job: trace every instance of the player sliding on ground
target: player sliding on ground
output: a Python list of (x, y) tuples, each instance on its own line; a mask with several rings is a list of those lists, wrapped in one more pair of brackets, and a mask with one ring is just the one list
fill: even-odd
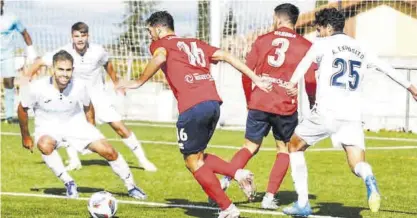
[[(72, 43), (67, 44), (56, 51), (48, 53), (32, 65), (28, 72), (28, 76), (33, 76), (43, 65), (52, 66), (52, 57), (58, 50), (64, 50), (71, 54), (74, 58), (74, 78), (82, 80), (89, 84), (92, 88), (91, 99), (95, 109), (97, 123), (108, 123), (117, 134), (121, 137), (123, 142), (135, 155), (140, 165), (147, 171), (158, 171), (153, 163), (148, 160), (140, 143), (135, 136), (134, 132), (130, 131), (122, 121), (122, 117), (114, 108), (105, 92), (104, 77), (102, 70), (104, 67), (115, 86), (119, 82), (112, 63), (109, 59), (108, 54), (102, 46), (94, 43), (89, 43), (89, 27), (84, 22), (76, 22), (71, 29)], [(72, 146), (68, 146), (67, 151), (69, 158), (68, 170), (80, 169), (82, 166), (77, 153)]]
[(314, 61), (319, 65), (317, 72), (317, 85), (316, 104), (308, 118), (303, 120), (297, 127), (289, 143), (290, 162), (295, 189), (298, 195), (298, 201), (291, 206), (283, 210), (284, 214), (299, 216), (306, 216), (312, 213), (311, 207), (308, 201), (308, 192), (307, 169), (304, 152), (308, 147), (330, 136), (334, 146), (342, 146), (346, 153), (348, 163), (352, 172), (364, 180), (367, 190), (367, 198), (371, 212), (377, 212), (380, 207), (381, 196), (378, 189), (376, 180), (369, 163), (365, 162), (365, 147), (364, 136), (361, 119), (361, 98), (362, 80), (366, 71), (372, 68), (383, 73), (408, 90), (417, 101), (417, 89), (405, 79), (398, 75), (393, 68), (382, 62), (378, 58), (367, 51), (354, 39), (344, 34), (343, 30), (345, 23), (345, 18), (342, 12), (334, 8), (322, 10), (316, 13), (315, 18), (319, 39), (314, 43), (297, 68), (287, 87), (288, 94), (292, 95), (297, 92), (295, 85)]
[[(258, 37), (246, 58), (246, 64), (255, 71), (257, 75), (261, 75), (273, 82), (273, 91), (267, 93), (257, 88), (252, 89), (252, 82), (244, 74), (242, 80), (248, 107), (248, 113), (246, 125), (245, 140), (244, 146), (235, 154), (230, 163), (234, 165), (238, 168), (244, 168), (249, 160), (254, 156), (261, 146), (263, 139), (269, 132), (272, 128), (273, 135), (276, 141), (277, 153), (269, 178), (267, 189), (261, 205), (263, 209), (278, 209), (277, 201), (274, 196), (278, 190), (286, 174), (289, 164), (289, 159), (288, 150), (286, 145), (289, 141), (298, 123), (297, 102), (297, 97), (288, 96), (285, 90), (282, 86), (289, 81), (296, 67), (310, 47), (311, 43), (303, 37), (295, 32), (294, 27), (299, 15), (299, 11), (297, 7), (289, 3), (278, 5), (274, 10), (274, 31)], [(315, 63), (310, 68), (306, 78), (307, 87), (314, 87), (313, 89), (307, 89), (311, 101), (313, 101), (315, 88)], [(225, 177), (221, 180), (222, 188), (225, 189), (230, 185), (230, 178)]]
[[(78, 198), (77, 186), (74, 181), (65, 168), (61, 158), (56, 149), (60, 146), (62, 141), (66, 141), (78, 151), (82, 153), (94, 152), (106, 159), (114, 172), (123, 180), (128, 191), (128, 195), (137, 199), (145, 199), (146, 195), (142, 190), (135, 185), (133, 176), (125, 160), (107, 141), (104, 137), (94, 125), (94, 109), (90, 101), (90, 97), (88, 89), (89, 85), (80, 80), (73, 80), (72, 77), (74, 60), (68, 52), (61, 50), (53, 56), (53, 68), (54, 72), (53, 76), (43, 78), (33, 82), (29, 86), (28, 93), (22, 93), (22, 97), (21, 102), (18, 107), (18, 115), (20, 126), (23, 146), (33, 152), (34, 142), (42, 154), (43, 161), (65, 185), (66, 189), (66, 195), (70, 198)], [(28, 127), (28, 108), (32, 108), (35, 114), (35, 130), (34, 137), (35, 141), (31, 138)], [(82, 111), (82, 105), (84, 109), (84, 114)]]
[(151, 52), (153, 56), (140, 78), (135, 81), (127, 82), (118, 86), (119, 90), (139, 88), (145, 83), (160, 69), (164, 72), (170, 86), (178, 102), (179, 116), (176, 126), (180, 151), (183, 155), (187, 167), (209, 197), (215, 201), (221, 209), (219, 217), (239, 217), (240, 212), (223, 191), (215, 174), (227, 175), (237, 180), (248, 197), (254, 192), (253, 175), (250, 171), (239, 169), (215, 156), (204, 152), (215, 130), (220, 114), (220, 108), (221, 100), (217, 92), (214, 80), (210, 73), (210, 63), (221, 61), (227, 62), (246, 75), (263, 91), (270, 91), (271, 83), (265, 82), (236, 58), (225, 52), (202, 41), (192, 38), (182, 38), (175, 35), (174, 28), (174, 21), (171, 15), (165, 11), (161, 11), (152, 14), (147, 20), (148, 30), (153, 41), (150, 47)]

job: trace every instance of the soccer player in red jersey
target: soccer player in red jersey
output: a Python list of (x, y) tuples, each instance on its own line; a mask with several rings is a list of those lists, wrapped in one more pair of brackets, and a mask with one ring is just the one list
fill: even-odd
[(153, 57), (138, 80), (118, 85), (118, 90), (133, 89), (138, 88), (148, 81), (160, 68), (164, 72), (168, 82), (178, 102), (179, 116), (177, 124), (177, 134), (179, 146), (187, 167), (209, 197), (215, 201), (221, 209), (219, 217), (238, 217), (240, 213), (236, 206), (231, 202), (221, 187), (215, 173), (229, 176), (237, 180), (248, 196), (253, 192), (253, 175), (250, 171), (237, 168), (214, 155), (203, 153), (214, 131), (219, 118), (221, 100), (217, 92), (214, 81), (210, 73), (210, 63), (221, 61), (226, 61), (251, 79), (263, 91), (268, 92), (272, 87), (271, 82), (266, 82), (236, 58), (229, 54), (200, 40), (191, 38), (182, 38), (175, 35), (174, 28), (174, 21), (171, 15), (165, 11), (154, 12), (147, 20), (148, 29), (153, 41), (150, 47)]
[[(296, 33), (294, 29), (299, 15), (299, 11), (297, 7), (291, 4), (287, 3), (276, 7), (274, 11), (274, 31), (268, 33), (257, 38), (246, 58), (246, 64), (258, 74), (272, 82), (273, 86), (272, 91), (268, 93), (264, 92), (257, 88), (252, 89), (252, 83), (249, 78), (243, 75), (242, 81), (248, 107), (248, 112), (244, 146), (236, 153), (231, 162), (238, 168), (244, 168), (249, 160), (258, 150), (262, 143), (263, 139), (269, 132), (271, 128), (276, 141), (277, 153), (276, 159), (270, 174), (268, 186), (264, 197), (261, 206), (266, 209), (277, 209), (278, 206), (274, 196), (278, 190), (289, 166), (289, 159), (288, 150), (286, 145), (289, 141), (298, 123), (297, 102), (297, 98), (287, 95), (286, 90), (282, 87), (286, 86), (298, 64), (302, 59), (312, 44), (306, 39)], [(311, 102), (315, 95), (315, 74), (314, 70), (315, 66), (311, 66), (306, 77), (306, 88)], [(221, 180), (222, 188), (226, 189), (230, 183), (230, 178), (226, 177)]]

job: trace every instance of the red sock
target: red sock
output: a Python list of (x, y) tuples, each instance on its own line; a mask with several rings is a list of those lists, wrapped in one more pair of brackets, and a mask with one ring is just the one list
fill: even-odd
[(285, 153), (278, 153), (273, 167), (270, 174), (267, 192), (274, 194), (277, 192), (286, 174), (287, 170), (289, 166), (289, 154)]
[(232, 178), (234, 178), (234, 176), (238, 168), (234, 167), (233, 165), (214, 155), (208, 154), (204, 154), (206, 155), (204, 161), (205, 165), (206, 165), (212, 169), (214, 173), (215, 173), (231, 177)]
[(217, 203), (222, 210), (224, 210), (228, 208), (232, 203), (228, 197), (222, 189), (219, 181), (212, 170), (205, 164), (193, 173), (194, 178), (196, 179), (203, 189), (207, 195)]
[(242, 148), (237, 152), (236, 152), (232, 159), (230, 163), (237, 169), (243, 169), (246, 165), (247, 163), (251, 158), (253, 156), (251, 152), (246, 148)]

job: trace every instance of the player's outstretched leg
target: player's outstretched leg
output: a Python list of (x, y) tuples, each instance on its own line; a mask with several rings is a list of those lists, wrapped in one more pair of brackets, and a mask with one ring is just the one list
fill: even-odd
[(76, 170), (80, 170), (82, 167), (81, 161), (80, 161), (77, 150), (71, 146), (67, 145), (66, 146), (66, 151), (68, 155), (69, 159), (68, 161), (68, 165), (66, 166), (66, 170), (69, 171)]
[(372, 212), (378, 212), (380, 207), (381, 198), (375, 177), (373, 174), (371, 166), (365, 161), (365, 153), (363, 149), (358, 146), (344, 146), (347, 155), (348, 163), (353, 173), (357, 176), (363, 179), (365, 183), (367, 191), (367, 198), (369, 207)]
[(115, 150), (106, 140), (97, 140), (99, 141), (92, 142), (88, 148), (94, 152), (98, 153), (101, 156), (107, 160), (110, 165), (112, 169), (123, 181), (128, 191), (129, 196), (138, 199), (143, 200), (147, 198), (147, 196), (143, 190), (136, 186), (134, 180), (133, 175), (130, 170), (127, 163), (124, 159), (122, 155)]
[(150, 161), (147, 158), (141, 144), (137, 139), (134, 133), (128, 129), (127, 128), (124, 124), (123, 122), (119, 121), (115, 122), (111, 122), (110, 125), (122, 138), (123, 143), (130, 148), (130, 149), (135, 155), (138, 160), (139, 164), (147, 171), (154, 172), (158, 171), (157, 170), (156, 166)]
[[(252, 142), (246, 138), (244, 146), (237, 152), (235, 154), (230, 162), (230, 164), (233, 168), (238, 169), (242, 169), (246, 166), (248, 162), (257, 151), (259, 149), (260, 145)], [(226, 191), (227, 189), (230, 185), (231, 181), (234, 177), (235, 176), (225, 176), (220, 179), (220, 183), (223, 190)], [(248, 198), (249, 202), (253, 200), (255, 196), (255, 192), (251, 192), (251, 193), (248, 192), (244, 189), (242, 189), (245, 194)], [(209, 197), (208, 201), (210, 204), (214, 204), (214, 202)], [(251, 189), (255, 190), (255, 186)], [(241, 188), (246, 186), (240, 186)]]
[(77, 187), (72, 177), (68, 173), (65, 168), (61, 158), (57, 151), (55, 149), (56, 140), (51, 137), (46, 135), (40, 137), (37, 143), (38, 148), (42, 154), (42, 158), (47, 166), (51, 169), (56, 176), (65, 184), (67, 197), (72, 198), (77, 198), (78, 196)]
[(288, 147), (290, 154), (290, 161), (292, 176), (295, 188), (298, 195), (298, 200), (292, 206), (284, 208), (283, 211), (285, 214), (295, 216), (307, 216), (312, 214), (312, 210), (308, 198), (308, 176), (307, 167), (303, 151), (299, 151), (300, 147), (303, 147), (307, 144), (297, 136), (293, 135), (290, 142), (289, 141)]
[(209, 167), (209, 165), (204, 163), (205, 156), (203, 152), (199, 152), (195, 154), (190, 154), (184, 155), (185, 163), (187, 168), (188, 168), (207, 195), (217, 203), (221, 210), (218, 218), (228, 217), (235, 218), (239, 217), (240, 213), (236, 207), (221, 188), (218, 180), (215, 174), (213, 169)]

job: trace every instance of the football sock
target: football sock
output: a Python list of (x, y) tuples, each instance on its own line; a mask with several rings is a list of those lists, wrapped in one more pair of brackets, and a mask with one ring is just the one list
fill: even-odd
[[(243, 147), (237, 152), (235, 154), (230, 162), (234, 168), (239, 169), (243, 169), (246, 165), (253, 155), (247, 148)], [(230, 181), (233, 177), (228, 177)]]
[(137, 139), (134, 133), (132, 131), (130, 135), (128, 138), (123, 138), (122, 140), (125, 145), (129, 147), (138, 159), (139, 160), (146, 160), (146, 157), (140, 142)]
[(354, 168), (354, 171), (357, 176), (362, 178), (365, 181), (368, 176), (372, 176), (373, 174), (371, 166), (366, 162), (360, 162), (356, 164)]
[(4, 90), (5, 106), (5, 117), (8, 118), (12, 118), (14, 114), (14, 106), (15, 90), (14, 88), (10, 89), (5, 88)]
[(305, 160), (304, 153), (299, 151), (300, 152), (296, 152), (290, 153), (290, 161), (292, 173), (293, 182), (294, 182), (295, 189), (298, 195), (298, 203), (300, 207), (305, 207), (308, 202), (308, 178), (306, 162)]
[(221, 209), (222, 210), (226, 210), (232, 203), (228, 197), (222, 189), (219, 181), (215, 175), (212, 169), (205, 164), (192, 174), (197, 181), (208, 196), (216, 202)]
[(124, 160), (123, 156), (119, 153), (118, 152), (118, 157), (116, 160), (112, 161), (108, 161), (108, 162), (110, 165), (115, 174), (117, 174), (124, 182), (127, 189), (130, 190), (134, 188), (135, 186), (134, 179), (129, 167), (128, 166), (127, 162)]
[(69, 147), (66, 147), (66, 151), (68, 155), (69, 159), (69, 162), (72, 163), (81, 163), (80, 159), (79, 159), (77, 150), (71, 146), (67, 146)]
[(51, 154), (47, 155), (42, 154), (42, 158), (46, 164), (53, 172), (64, 184), (68, 182), (73, 181), (73, 178), (69, 175), (65, 169), (64, 165), (60, 156), (56, 150), (54, 150)]
[(267, 193), (270, 193), (275, 194), (278, 190), (286, 174), (287, 170), (289, 166), (289, 154), (287, 153), (278, 153), (274, 164), (270, 173), (270, 175), (267, 189)]
[(214, 155), (208, 154), (204, 154), (206, 155), (204, 161), (206, 166), (212, 169), (214, 173), (215, 173), (227, 176), (233, 178), (237, 170), (234, 166), (220, 158)]

